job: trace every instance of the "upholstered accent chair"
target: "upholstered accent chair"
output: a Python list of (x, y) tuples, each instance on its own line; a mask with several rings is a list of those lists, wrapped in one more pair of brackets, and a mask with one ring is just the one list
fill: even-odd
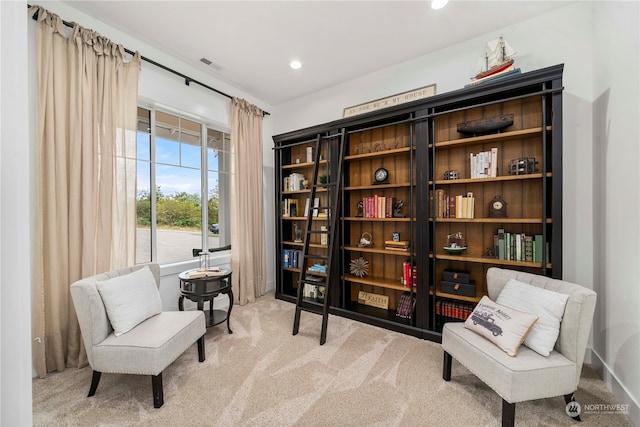
[(452, 358), (454, 358), (495, 391), (502, 399), (502, 426), (513, 426), (515, 421), (515, 403), (564, 395), (566, 406), (574, 400), (573, 394), (577, 389), (595, 309), (596, 293), (579, 285), (543, 276), (492, 267), (487, 272), (487, 283), (489, 298), (495, 302), (505, 286), (511, 279), (568, 296), (559, 328), (559, 334), (555, 345), (548, 356), (543, 356), (525, 345), (521, 345), (515, 356), (509, 356), (501, 348), (482, 336), (465, 327), (464, 323), (446, 323), (443, 328), (442, 343), (444, 354), (443, 380), (451, 381)]
[(163, 311), (159, 293), (160, 273), (158, 264), (153, 263), (116, 270), (83, 279), (71, 284), (71, 293), (89, 363), (94, 372), (88, 398), (95, 394), (102, 373), (151, 375), (154, 407), (159, 409), (163, 404), (162, 371), (197, 341), (199, 362), (205, 361), (204, 337), (206, 330), (204, 314), (200, 311)]

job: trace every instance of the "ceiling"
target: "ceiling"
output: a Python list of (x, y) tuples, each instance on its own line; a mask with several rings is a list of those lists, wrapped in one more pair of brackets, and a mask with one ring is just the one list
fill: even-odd
[[(434, 51), (568, 5), (569, 1), (525, 1), (521, 0), (481, 1), (451, 0), (443, 10), (432, 10), (428, 1), (235, 1), (63, 1), (68, 5), (218, 78), (273, 106)], [(289, 62), (296, 58), (303, 64), (300, 70), (290, 69)], [(203, 56), (214, 63), (208, 66), (199, 61)]]

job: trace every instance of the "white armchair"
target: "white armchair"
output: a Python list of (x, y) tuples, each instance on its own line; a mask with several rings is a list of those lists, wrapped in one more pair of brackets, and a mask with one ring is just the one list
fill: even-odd
[(596, 303), (596, 293), (579, 285), (539, 275), (491, 267), (487, 272), (487, 283), (489, 298), (495, 301), (506, 283), (511, 279), (569, 296), (560, 325), (560, 332), (554, 348), (548, 356), (543, 356), (522, 344), (515, 357), (509, 356), (501, 349), (485, 338), (466, 328), (463, 323), (446, 323), (443, 328), (442, 343), (444, 354), (443, 379), (450, 382), (451, 374), (452, 356), (495, 391), (503, 399), (502, 410), (502, 426), (513, 426), (515, 421), (515, 403), (564, 395), (566, 405), (573, 400), (573, 394), (577, 389)]
[[(162, 371), (197, 341), (199, 361), (205, 361), (204, 338), (206, 331), (205, 318), (201, 311), (179, 311), (163, 312), (158, 291), (159, 281), (159, 265), (148, 263), (149, 269), (141, 265), (100, 274), (77, 281), (71, 285), (71, 294), (78, 319), (89, 363), (94, 371), (88, 397), (95, 394), (102, 372), (110, 373), (152, 375), (154, 408), (163, 406)], [(144, 307), (141, 322), (139, 312)], [(140, 282), (146, 283), (143, 287)]]

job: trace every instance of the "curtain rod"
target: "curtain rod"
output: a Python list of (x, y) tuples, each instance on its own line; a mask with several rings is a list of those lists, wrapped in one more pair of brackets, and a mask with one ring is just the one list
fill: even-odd
[[(151, 64), (163, 69), (176, 75), (184, 79), (185, 85), (189, 86), (191, 82), (199, 85), (205, 88), (231, 99), (234, 97), (232, 96), (212, 87), (205, 84), (188, 76), (144, 56), (140, 55), (141, 59)], [(62, 20), (63, 24), (68, 27), (73, 28), (74, 24), (68, 21)], [(125, 52), (134, 56), (135, 52), (130, 50), (131, 49), (124, 48)], [(38, 11), (32, 16), (33, 20), (37, 20), (38, 16)], [(270, 115), (270, 113), (263, 110), (263, 116)], [(27, 3), (27, 7), (29, 8), (32, 6)]]

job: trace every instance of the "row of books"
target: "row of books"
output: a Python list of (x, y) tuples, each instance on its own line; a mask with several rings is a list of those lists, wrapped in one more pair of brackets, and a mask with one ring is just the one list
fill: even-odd
[(298, 216), (297, 201), (297, 199), (293, 199), (287, 198), (283, 201), (282, 211), (283, 209), (282, 216), (285, 217), (294, 217)]
[[(287, 198), (283, 200), (282, 211), (282, 217), (295, 217), (304, 215), (304, 217), (307, 217), (309, 212), (310, 206), (310, 199), (306, 197), (304, 209), (302, 213), (298, 207), (298, 200), (296, 199)], [(313, 207), (312, 216), (317, 217), (326, 217), (327, 213), (325, 209), (319, 212), (319, 209), (315, 209), (320, 205), (320, 201), (319, 197), (314, 199)]]
[(408, 319), (412, 318), (416, 302), (415, 295), (413, 295), (409, 292), (404, 292), (400, 297), (396, 310), (396, 316), (404, 319)]
[(465, 320), (470, 316), (473, 311), (473, 306), (469, 304), (462, 303), (442, 300), (438, 300), (436, 303), (436, 315), (441, 316), (452, 318), (456, 319)]
[(284, 177), (283, 187), (283, 191), (296, 191), (304, 189), (303, 182), (305, 179), (304, 175), (294, 172), (287, 177)]
[(436, 189), (436, 196), (434, 199), (434, 213), (437, 218), (466, 218), (470, 219), (475, 217), (475, 199), (472, 192), (468, 192), (467, 195), (453, 195), (445, 194), (443, 189)]
[[(497, 258), (503, 260), (509, 260), (542, 263), (543, 235), (526, 235), (523, 233), (507, 233), (503, 228), (499, 228), (494, 238), (495, 253)], [(549, 252), (547, 249), (547, 260), (549, 259)]]
[(403, 264), (403, 278), (402, 278), (404, 286), (409, 287), (415, 287), (417, 282), (417, 271), (416, 266), (409, 261), (404, 261)]
[(294, 249), (283, 249), (283, 267), (296, 268), (300, 268), (302, 260), (302, 251)]
[(477, 153), (470, 153), (470, 178), (474, 179), (481, 178), (497, 177), (497, 162), (498, 148), (493, 147), (490, 151), (485, 151)]
[(362, 203), (363, 209), (361, 213), (359, 211), (358, 215), (362, 214), (363, 217), (368, 218), (389, 218), (393, 217), (393, 197), (386, 197), (378, 194), (368, 197), (363, 197)]

